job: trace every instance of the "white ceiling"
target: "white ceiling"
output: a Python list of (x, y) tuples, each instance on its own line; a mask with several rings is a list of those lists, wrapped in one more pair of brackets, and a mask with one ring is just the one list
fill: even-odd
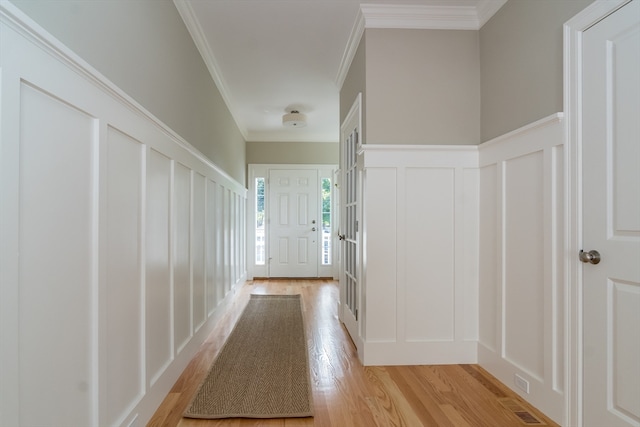
[[(337, 142), (339, 138), (339, 91), (364, 28), (422, 28), (479, 29), (507, 0), (368, 0), (364, 2), (357, 0), (173, 0), (177, 7), (240, 130), (247, 141)], [(282, 126), (282, 115), (295, 109), (307, 115), (307, 126), (303, 128), (290, 128)]]

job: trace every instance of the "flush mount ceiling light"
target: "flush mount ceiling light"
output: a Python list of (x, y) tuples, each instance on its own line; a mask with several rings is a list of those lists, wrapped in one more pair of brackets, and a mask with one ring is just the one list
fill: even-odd
[(284, 115), (282, 119), (283, 125), (287, 127), (306, 127), (306, 116), (297, 110), (293, 110), (289, 113)]

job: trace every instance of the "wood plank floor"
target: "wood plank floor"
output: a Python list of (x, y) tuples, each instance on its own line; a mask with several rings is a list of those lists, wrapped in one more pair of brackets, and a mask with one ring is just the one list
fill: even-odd
[[(261, 280), (247, 283), (241, 287), (223, 318), (183, 373), (150, 421), (148, 426), (208, 427), (215, 426), (409, 426), (502, 427), (532, 425), (558, 426), (521, 399), (478, 365), (465, 365), (363, 367), (358, 361), (353, 343), (337, 318), (338, 287), (336, 282), (317, 280)], [(310, 355), (310, 364), (315, 414), (313, 418), (256, 420), (252, 419), (198, 420), (182, 418), (182, 414), (246, 304), (250, 294), (301, 294)], [(537, 424), (525, 423), (528, 417), (530, 422), (537, 420)]]

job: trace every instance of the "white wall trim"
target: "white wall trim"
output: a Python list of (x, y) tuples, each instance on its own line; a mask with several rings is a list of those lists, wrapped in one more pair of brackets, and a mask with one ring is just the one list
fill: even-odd
[(343, 85), (358, 48), (361, 39), (364, 33), (365, 27), (365, 23), (364, 16), (360, 10), (359, 10), (348, 40), (339, 66), (337, 75), (335, 80), (337, 87), (341, 89)]
[[(248, 190), (246, 224), (246, 247), (248, 256), (247, 259), (247, 279), (252, 280), (256, 277), (269, 277), (269, 271), (268, 264), (262, 265), (256, 265), (255, 260), (255, 227), (256, 219), (255, 215), (256, 207), (256, 195), (255, 178), (260, 177), (269, 178), (269, 172), (272, 170), (317, 170), (320, 178), (329, 176), (322, 176), (323, 172), (331, 171), (330, 177), (333, 181), (333, 172), (338, 169), (338, 165), (322, 164), (248, 164)], [(327, 277), (330, 269), (333, 280), (337, 279), (338, 272), (337, 267), (339, 262), (337, 255), (335, 236), (337, 231), (336, 224), (338, 224), (337, 217), (339, 214), (336, 209), (335, 192), (331, 195), (334, 199), (332, 204), (333, 232), (332, 244), (334, 249), (332, 252), (332, 264), (329, 268), (318, 263), (318, 273), (319, 277)], [(265, 189), (265, 201), (268, 201), (268, 194), (269, 190), (268, 184)], [(265, 245), (266, 245), (266, 253), (268, 257), (268, 236)]]
[(477, 363), (478, 262), (478, 146), (379, 145), (363, 144), (359, 153), (363, 169), (363, 184), (362, 199), (364, 216), (361, 229), (363, 236), (363, 257), (366, 261), (366, 269), (362, 277), (362, 316), (363, 344), (361, 357), (365, 365), (391, 364)]
[(459, 364), (477, 364), (477, 341), (452, 342), (448, 341), (420, 342), (377, 342), (365, 341), (363, 352), (364, 356), (363, 365), (368, 366), (428, 365)]
[(487, 141), (479, 145), (484, 149), (492, 145), (499, 144), (507, 140), (509, 140), (517, 136), (532, 132), (540, 128), (559, 122), (563, 119), (564, 115), (562, 112), (558, 112), (521, 127), (512, 131)]
[[(485, 269), (479, 280), (484, 309), (480, 308), (479, 323), (481, 339), (478, 346), (478, 362), (501, 381), (556, 421), (561, 422), (565, 408), (564, 401), (564, 377), (558, 374), (564, 369), (564, 343), (555, 338), (565, 330), (564, 290), (562, 273), (563, 218), (562, 155), (564, 147), (564, 130), (563, 115), (558, 113), (523, 127), (479, 146), (479, 166), (481, 170), (481, 210), (480, 228), (485, 233), (480, 242), (480, 264)], [(515, 373), (528, 380), (531, 388), (528, 394), (517, 388), (514, 382)], [(524, 255), (527, 249), (532, 249), (530, 254)], [(489, 310), (497, 312), (494, 318)]]
[(480, 26), (477, 10), (474, 6), (444, 6), (422, 5), (406, 5), (362, 4), (361, 10), (365, 18), (365, 28), (426, 29), (473, 30), (478, 30)]
[(240, 125), (234, 104), (231, 101), (232, 97), (229, 94), (224, 78), (213, 51), (209, 44), (202, 28), (190, 3), (185, 0), (174, 0), (174, 3), (188, 30), (209, 71), (209, 72), (234, 120), (244, 139), (248, 141), (248, 130), (244, 127)]
[[(26, 330), (38, 335), (43, 320), (29, 317), (37, 307), (24, 290), (53, 288), (71, 280), (60, 272), (51, 275), (51, 284), (32, 286), (43, 281), (29, 278), (17, 255), (37, 257), (36, 246), (52, 253), (65, 250), (66, 236), (57, 237), (65, 227), (75, 229), (75, 223), (66, 217), (82, 209), (67, 209), (66, 204), (57, 205), (57, 217), (38, 207), (38, 202), (54, 204), (40, 193), (48, 191), (47, 181), (58, 183), (62, 201), (67, 182), (90, 182), (78, 197), (87, 211), (82, 218), (91, 224), (81, 231), (88, 241), (86, 257), (72, 256), (73, 270), (90, 270), (90, 280), (77, 280), (64, 291), (85, 290), (87, 304), (77, 304), (75, 309), (58, 299), (50, 301), (53, 315), (45, 320), (53, 326), (70, 319), (87, 324), (87, 336), (76, 339), (75, 347), (48, 346), (50, 353), (63, 361), (81, 359), (91, 372), (87, 379), (88, 399), (76, 413), (87, 425), (146, 423), (210, 331), (236, 287), (245, 280), (244, 234), (246, 189), (197, 150), (8, 1), (0, 0), (0, 60), (2, 96), (0, 179), (0, 227), (2, 231), (0, 266), (0, 336), (4, 344), (0, 350), (0, 424), (17, 425), (24, 414), (42, 419), (66, 419), (61, 406), (32, 412), (28, 397), (15, 392), (31, 379), (28, 367), (44, 353), (20, 347), (20, 333)], [(179, 307), (173, 300), (172, 286), (176, 221), (173, 165), (178, 162), (188, 169), (188, 216), (183, 218), (182, 236), (190, 239), (182, 269), (187, 269), (184, 289), (186, 296)], [(215, 262), (229, 263), (216, 269), (217, 277), (201, 287), (216, 293), (216, 297), (195, 312), (194, 265), (193, 236), (209, 225), (215, 226), (219, 245), (202, 246), (208, 255), (226, 253)], [(20, 128), (23, 115), (45, 126), (55, 121), (51, 141), (61, 136), (76, 144), (58, 149), (56, 159), (42, 161), (33, 147), (51, 147), (47, 137), (35, 137)], [(129, 375), (108, 376), (108, 367), (118, 369), (101, 344), (130, 333), (131, 342), (117, 342), (115, 349), (133, 349)], [(23, 231), (18, 225), (27, 217), (46, 220), (56, 239), (35, 241), (31, 248), (21, 246)], [(224, 193), (208, 217), (207, 204), (199, 204), (200, 221), (194, 222), (194, 176), (199, 177), (198, 195), (211, 184)], [(92, 130), (68, 137), (63, 132), (77, 127), (71, 119), (57, 122), (53, 113), (67, 109), (92, 122)], [(125, 155), (108, 156), (118, 152), (111, 137), (122, 137), (136, 149), (140, 159), (120, 169), (118, 159), (132, 159)], [(110, 300), (107, 290), (119, 270), (128, 271), (126, 281), (137, 288), (129, 293), (116, 289)], [(162, 198), (152, 191), (151, 152), (163, 158), (160, 175)], [(172, 301), (166, 305), (150, 298), (154, 269), (164, 278), (162, 297)], [(148, 239), (159, 230), (165, 233), (167, 250), (154, 259)], [(174, 347), (174, 321), (179, 310), (187, 330), (181, 330), (180, 349)], [(109, 255), (110, 248), (132, 247), (129, 237), (134, 236), (138, 249), (122, 258)], [(162, 333), (161, 354), (147, 347), (151, 330)], [(111, 324), (107, 313), (129, 314), (135, 324)], [(113, 195), (123, 194), (130, 213), (124, 221), (115, 212), (122, 207)], [(109, 400), (128, 379), (126, 401)], [(81, 175), (69, 178), (64, 169), (74, 163), (82, 165)], [(148, 321), (154, 307), (162, 313), (164, 323)], [(30, 204), (23, 203), (24, 182), (30, 183)], [(77, 398), (61, 394), (62, 403), (78, 406)], [(156, 218), (166, 215), (154, 223), (152, 200), (161, 200)], [(92, 146), (82, 157), (75, 157), (74, 147), (84, 147)], [(43, 387), (63, 390), (60, 380), (52, 385), (51, 381)], [(205, 277), (207, 266), (199, 262), (198, 276)], [(31, 157), (21, 157), (22, 147), (31, 147)], [(30, 361), (20, 356), (35, 355)], [(72, 366), (74, 373), (83, 367)], [(47, 168), (37, 168), (41, 161)], [(161, 356), (151, 361), (153, 353)]]
[(383, 144), (363, 144), (360, 152), (365, 154), (365, 167), (382, 167), (396, 165), (400, 163), (405, 167), (426, 166), (430, 167), (449, 166), (454, 162), (459, 167), (475, 168), (478, 164), (478, 146), (470, 145), (405, 145)]
[(475, 6), (452, 6), (361, 4), (361, 5), (345, 49), (338, 71), (336, 82), (338, 88), (342, 88), (345, 79), (358, 46), (366, 28), (409, 29), (464, 30), (479, 30), (508, 0), (482, 0)]
[(479, 22), (480, 25), (478, 29), (482, 28), (483, 25), (505, 4), (507, 0), (481, 0), (478, 4), (476, 8)]
[(582, 365), (583, 361), (582, 348), (582, 309), (582, 268), (576, 260), (576, 255), (582, 246), (582, 153), (581, 149), (582, 143), (582, 82), (581, 78), (582, 48), (582, 33), (602, 19), (628, 3), (631, 0), (597, 0), (564, 24), (563, 70), (564, 82), (563, 86), (565, 123), (565, 153), (564, 157), (565, 203), (565, 281), (566, 285), (565, 296), (566, 305), (565, 314), (566, 331), (565, 340), (566, 353), (565, 358), (565, 381), (566, 387), (564, 424), (579, 427), (583, 425)]
[(59, 41), (23, 12), (7, 0), (0, 0), (0, 21), (10, 26), (25, 37), (29, 39), (46, 51), (50, 51), (55, 56), (70, 66), (77, 72), (114, 98), (142, 116), (148, 119), (164, 133), (193, 155), (230, 181), (236, 183), (239, 187), (233, 189), (237, 191), (245, 188), (237, 181), (192, 145), (165, 124), (159, 119), (108, 79), (74, 52)]

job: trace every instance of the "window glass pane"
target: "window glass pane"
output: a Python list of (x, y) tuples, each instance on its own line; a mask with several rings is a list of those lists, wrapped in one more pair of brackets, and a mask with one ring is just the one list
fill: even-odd
[(322, 257), (321, 259), (322, 265), (332, 265), (331, 246), (332, 225), (331, 210), (331, 178), (322, 178), (322, 253)]
[(265, 265), (265, 184), (265, 178), (259, 176), (256, 180), (256, 210), (255, 214), (256, 220), (255, 239), (256, 237), (255, 246), (255, 265)]

